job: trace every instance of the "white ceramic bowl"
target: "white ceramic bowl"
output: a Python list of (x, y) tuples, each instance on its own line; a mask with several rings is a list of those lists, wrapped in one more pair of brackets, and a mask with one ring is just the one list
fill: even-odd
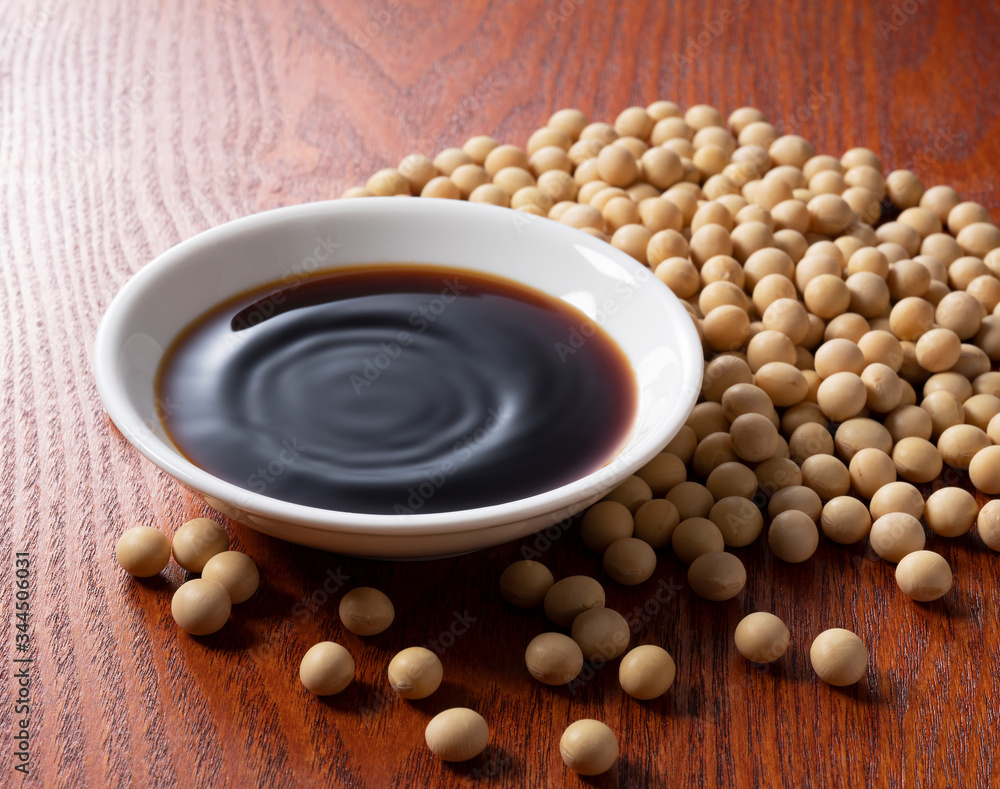
[[(702, 345), (682, 304), (646, 267), (609, 245), (563, 224), (502, 208), (440, 199), (365, 198), (307, 204), (264, 212), (213, 228), (168, 250), (139, 271), (113, 299), (97, 333), (94, 364), (99, 391), (109, 415), (128, 440), (151, 461), (227, 515), (271, 536), (310, 546), (362, 556), (408, 558), (456, 554), (506, 542), (548, 528), (551, 536), (563, 530), (562, 522), (596, 500), (662, 450), (686, 420), (700, 390), (703, 365)], [(606, 330), (630, 358), (637, 376), (639, 403), (628, 442), (615, 459), (600, 470), (556, 489), (504, 504), (440, 514), (373, 515), (324, 510), (285, 502), (225, 482), (187, 461), (166, 436), (156, 415), (154, 381), (165, 348), (193, 320), (232, 295), (286, 277), (301, 277), (330, 267), (383, 262), (447, 265), (499, 275), (523, 282), (575, 305)]]

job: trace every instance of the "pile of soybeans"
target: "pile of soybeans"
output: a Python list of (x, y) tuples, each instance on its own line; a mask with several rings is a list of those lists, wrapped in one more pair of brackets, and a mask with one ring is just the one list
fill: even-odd
[[(765, 534), (769, 549), (784, 563), (809, 562), (823, 535), (836, 544), (867, 542), (880, 559), (896, 564), (895, 578), (903, 595), (926, 604), (948, 594), (953, 572), (942, 555), (925, 550), (926, 529), (943, 538), (961, 538), (974, 529), (989, 548), (1000, 552), (1000, 499), (980, 507), (970, 487), (990, 496), (1000, 494), (1000, 373), (991, 368), (1000, 358), (1000, 233), (985, 207), (940, 184), (926, 189), (913, 171), (884, 173), (878, 154), (856, 147), (837, 157), (820, 153), (801, 135), (781, 135), (759, 110), (743, 106), (725, 119), (715, 107), (661, 102), (623, 110), (612, 124), (589, 121), (579, 110), (559, 110), (519, 148), (481, 135), (432, 158), (413, 153), (343, 197), (410, 195), (488, 203), (568, 224), (614, 245), (654, 271), (685, 305), (704, 345), (705, 365), (703, 389), (690, 417), (668, 447), (582, 515), (579, 535), (590, 549), (603, 555), (603, 573), (615, 584), (638, 585), (654, 575), (658, 550), (669, 548), (687, 566), (691, 592), (711, 601), (737, 596), (749, 580), (743, 561), (726, 549), (747, 546)], [(542, 607), (554, 626), (525, 645), (526, 672), (545, 685), (573, 683), (586, 661), (616, 661), (623, 693), (644, 700), (668, 691), (677, 672), (673, 659), (659, 644), (631, 645), (625, 617), (606, 608), (602, 581), (582, 575), (556, 580), (546, 566), (527, 559), (508, 566), (499, 583), (504, 598), (521, 609)], [(810, 659), (819, 679), (835, 685), (853, 685), (867, 673), (868, 650), (857, 634), (833, 624), (810, 640)], [(489, 728), (478, 712), (459, 707), (441, 713), (426, 727), (427, 746), (443, 760), (468, 760), (487, 747)], [(617, 735), (601, 721), (583, 719), (568, 726), (559, 745), (567, 766), (588, 776), (608, 770), (618, 755)], [(754, 664), (781, 659), (794, 635), (773, 613), (756, 611), (742, 619), (732, 636), (735, 649)], [(337, 693), (351, 682), (355, 662), (342, 646), (324, 641), (302, 658), (301, 681), (316, 694)], [(389, 683), (404, 698), (423, 698), (438, 689), (441, 663), (424, 649), (402, 651), (388, 667)], [(346, 627), (365, 636), (390, 626), (393, 606), (376, 590), (358, 589), (381, 605), (377, 628), (369, 611), (341, 616)], [(159, 545), (158, 569), (170, 554)]]
[[(642, 583), (656, 568), (655, 550), (668, 547), (689, 567), (689, 585), (701, 597), (722, 601), (738, 594), (748, 579), (742, 562), (725, 548), (747, 546), (764, 533), (771, 552), (786, 563), (810, 560), (822, 534), (837, 544), (867, 541), (878, 557), (897, 564), (896, 580), (904, 595), (927, 602), (947, 594), (953, 577), (945, 558), (924, 549), (926, 528), (945, 538), (961, 537), (977, 524), (980, 539), (1000, 551), (1000, 501), (981, 508), (967, 487), (937, 484), (926, 499), (917, 485), (939, 481), (946, 464), (986, 495), (1000, 494), (1000, 375), (991, 365), (1000, 359), (1000, 232), (985, 208), (942, 184), (926, 188), (915, 173), (899, 169), (884, 176), (881, 158), (868, 148), (853, 148), (839, 157), (819, 153), (803, 136), (779, 133), (759, 109), (742, 106), (725, 119), (715, 107), (659, 101), (623, 110), (613, 123), (592, 122), (578, 109), (559, 110), (519, 148), (481, 135), (431, 158), (413, 153), (342, 197), (413, 195), (493, 204), (562, 222), (610, 243), (652, 269), (684, 304), (703, 342), (706, 372), (700, 399), (683, 429), (660, 454), (584, 514), (580, 533), (590, 548), (603, 554), (605, 574), (618, 583)], [(783, 624), (774, 638), (788, 640)]]

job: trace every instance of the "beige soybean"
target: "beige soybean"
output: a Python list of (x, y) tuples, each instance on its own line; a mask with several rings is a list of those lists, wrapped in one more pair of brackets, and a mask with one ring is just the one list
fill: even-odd
[(604, 500), (617, 502), (624, 505), (632, 514), (644, 503), (652, 499), (652, 492), (648, 484), (640, 477), (634, 475), (627, 478), (611, 491), (605, 495)]
[(821, 381), (817, 394), (817, 402), (825, 416), (834, 421), (845, 421), (858, 415), (866, 406), (868, 394), (864, 381), (857, 374), (849, 372), (838, 372)]
[(666, 650), (656, 645), (640, 645), (629, 651), (623, 658), (619, 666), (619, 683), (626, 693), (636, 699), (649, 700), (662, 696), (673, 684), (676, 674), (675, 662)]
[(235, 551), (224, 551), (213, 556), (206, 563), (202, 572), (202, 579), (217, 582), (227, 589), (233, 604), (238, 604), (246, 601), (257, 591), (259, 584), (259, 572), (255, 563), (250, 557), (243, 553)]
[(849, 462), (855, 453), (866, 446), (878, 449), (888, 454), (892, 452), (893, 445), (891, 434), (881, 423), (871, 419), (860, 417), (842, 422), (835, 432), (834, 439), (837, 452), (844, 461)]
[(981, 429), (972, 425), (958, 424), (949, 427), (942, 431), (937, 441), (937, 446), (944, 462), (953, 468), (968, 469), (974, 457), (982, 450), (990, 446), (992, 442), (987, 434)]
[(168, 563), (171, 553), (171, 544), (169, 538), (162, 532), (154, 528), (143, 526), (136, 526), (126, 531), (116, 543), (115, 554), (118, 564), (131, 575), (137, 577), (151, 577), (160, 573)]
[(815, 520), (807, 513), (797, 510), (787, 510), (774, 516), (768, 532), (768, 546), (775, 555), (784, 562), (799, 563), (807, 560), (814, 554), (818, 546), (819, 535)]
[(742, 590), (746, 583), (746, 570), (740, 559), (732, 554), (721, 551), (715, 551), (700, 555), (691, 563), (688, 572), (688, 582), (693, 592), (702, 598), (713, 601), (723, 601), (733, 598)]
[(768, 417), (775, 415), (774, 406), (764, 390), (747, 381), (728, 385), (721, 396), (722, 410), (728, 420), (732, 423), (739, 416), (746, 414), (762, 414)]
[(605, 591), (596, 579), (581, 574), (562, 579), (551, 586), (544, 596), (543, 605), (546, 616), (557, 626), (569, 628), (576, 617), (584, 611), (594, 608), (603, 607), (605, 603)]
[(633, 536), (634, 524), (633, 515), (625, 505), (617, 501), (599, 501), (588, 509), (581, 520), (579, 532), (585, 544), (592, 550), (603, 554), (614, 541)]
[(353, 679), (355, 672), (355, 662), (346, 648), (334, 642), (325, 641), (315, 644), (304, 655), (300, 663), (299, 674), (300, 680), (305, 688), (315, 695), (322, 696), (334, 695), (346, 689)]
[(943, 463), (941, 454), (935, 445), (925, 439), (914, 437), (906, 437), (897, 442), (892, 451), (892, 459), (895, 464), (898, 476), (907, 481), (918, 484), (933, 481), (941, 472)]
[(741, 655), (753, 663), (758, 664), (771, 663), (784, 655), (790, 643), (790, 633), (783, 621), (773, 614), (766, 612), (756, 612), (748, 615), (739, 622), (734, 633), (735, 646)]
[(829, 454), (819, 454), (806, 458), (803, 462), (801, 468), (803, 485), (814, 491), (823, 502), (847, 494), (851, 485), (851, 477), (848, 467), (840, 460)]
[(835, 686), (846, 686), (857, 683), (864, 677), (867, 670), (868, 652), (862, 640), (853, 632), (840, 628), (833, 628), (824, 631), (815, 638), (810, 647), (810, 662), (817, 676), (823, 681)]
[(423, 699), (434, 693), (440, 686), (443, 676), (443, 668), (440, 660), (434, 652), (423, 647), (410, 647), (398, 652), (389, 663), (387, 671), (389, 683), (398, 696), (408, 699)]
[(931, 419), (932, 429), (932, 437), (939, 437), (946, 429), (965, 423), (965, 413), (961, 401), (950, 391), (941, 390), (928, 392), (919, 406), (924, 410)]
[(409, 154), (401, 160), (397, 171), (402, 174), (409, 184), (409, 191), (413, 194), (420, 194), (424, 186), (433, 178), (440, 174), (437, 169), (429, 158), (420, 154)]
[(925, 508), (925, 501), (923, 496), (915, 486), (907, 482), (898, 481), (889, 483), (881, 488), (872, 496), (869, 507), (872, 519), (877, 519), (889, 513), (906, 513), (919, 520), (923, 516)]
[(799, 465), (789, 458), (782, 458), (774, 457), (758, 465), (753, 469), (760, 488), (764, 494), (769, 496), (784, 488), (801, 485), (802, 481), (801, 471)]
[(229, 545), (229, 536), (220, 524), (208, 518), (195, 518), (184, 523), (175, 533), (171, 542), (172, 553), (176, 562), (184, 569), (194, 573), (201, 573), (206, 563), (211, 557), (228, 549)]
[[(941, 327), (952, 331), (962, 340), (967, 340), (975, 336), (979, 329), (985, 310), (972, 294), (961, 291), (954, 291), (946, 295), (938, 302), (935, 312), (935, 321)], [(996, 278), (987, 275), (987, 279), (997, 283)]]
[(958, 361), (961, 351), (961, 339), (954, 331), (944, 328), (934, 328), (922, 334), (916, 344), (916, 352), (917, 360), (924, 369), (930, 372), (940, 372), (950, 369)]
[(818, 521), (822, 510), (822, 503), (816, 492), (809, 488), (802, 485), (783, 487), (773, 494), (768, 504), (768, 513), (772, 519), (784, 512), (792, 510), (799, 511), (807, 515), (814, 523)]
[(866, 367), (866, 358), (859, 344), (843, 338), (834, 338), (822, 344), (816, 351), (814, 364), (816, 372), (824, 379), (841, 372), (847, 372), (860, 375)]
[(902, 382), (896, 372), (890, 366), (876, 362), (867, 365), (861, 375), (861, 380), (867, 391), (866, 405), (870, 410), (880, 413), (889, 413), (899, 405), (903, 396), (903, 389)]
[(899, 562), (895, 571), (895, 579), (899, 588), (907, 597), (920, 602), (930, 602), (942, 597), (952, 588), (953, 574), (950, 566), (943, 556), (927, 550), (917, 550), (903, 557)]
[(665, 498), (676, 506), (681, 521), (696, 517), (706, 518), (715, 500), (706, 487), (697, 482), (689, 481), (678, 484), (668, 492)]
[[(754, 376), (754, 384), (763, 390), (771, 399), (775, 406), (784, 407), (795, 405), (804, 399), (808, 390), (808, 384), (802, 372), (792, 365), (781, 362), (774, 362), (763, 365)], [(774, 307), (773, 303), (768, 311)]]
[(822, 531), (829, 539), (840, 544), (853, 544), (867, 536), (871, 526), (871, 517), (867, 508), (863, 503), (853, 496), (840, 496), (830, 500), (824, 505), (820, 521), (820, 527)]
[(754, 413), (748, 413), (737, 417), (731, 424), (729, 432), (733, 449), (742, 460), (753, 463), (760, 462), (774, 455), (778, 447), (778, 432), (775, 426), (768, 417)]
[(357, 635), (366, 636), (375, 635), (386, 630), (394, 622), (395, 612), (392, 602), (382, 591), (369, 587), (358, 587), (347, 592), (339, 603), (339, 617), (346, 628)]
[(409, 181), (400, 171), (393, 168), (387, 168), (375, 172), (366, 182), (365, 187), (372, 195), (382, 196), (407, 195), (411, 194)]
[(610, 608), (596, 608), (581, 613), (573, 622), (571, 629), (571, 637), (580, 648), (585, 659), (591, 661), (608, 661), (619, 657), (627, 650), (630, 639), (630, 627), (622, 615)]
[(1000, 446), (987, 446), (977, 452), (972, 459), (969, 465), (969, 477), (975, 487), (980, 491), (988, 495), (1000, 495)]
[(752, 386), (752, 372), (747, 362), (738, 356), (730, 355), (721, 355), (706, 364), (702, 386), (704, 399), (723, 404), (723, 414), (730, 422), (739, 414), (730, 415), (724, 404), (724, 398), (733, 388)]
[(494, 184), (484, 184), (473, 189), (468, 198), (469, 202), (490, 204), (505, 207), (509, 207), (509, 196), (507, 192)]
[(618, 741), (612, 729), (602, 722), (592, 719), (582, 719), (571, 723), (565, 730), (560, 739), (559, 750), (564, 763), (577, 774), (588, 776), (599, 775), (608, 771), (614, 764), (618, 756)]
[(501, 593), (505, 600), (520, 608), (536, 608), (542, 605), (546, 594), (554, 583), (554, 578), (550, 570), (543, 564), (530, 560), (523, 560), (510, 564), (501, 575), (499, 583)]
[(706, 342), (713, 349), (717, 351), (735, 350), (744, 346), (750, 334), (750, 322), (746, 310), (734, 305), (720, 305), (707, 314), (703, 320), (702, 326)]
[(889, 317), (889, 325), (892, 332), (899, 340), (915, 341), (932, 328), (934, 323), (934, 307), (930, 302), (918, 297), (903, 297), (892, 307)]
[(822, 338), (827, 341), (838, 338), (849, 340), (856, 343), (867, 333), (873, 329), (872, 325), (863, 317), (855, 313), (844, 313), (826, 323)]
[(478, 135), (468, 139), (462, 146), (462, 150), (471, 157), (476, 164), (481, 166), (484, 162), (487, 155), (500, 144), (494, 138), (484, 135)]
[(484, 718), (474, 710), (459, 707), (445, 710), (434, 716), (428, 723), (425, 729), (425, 741), (430, 751), (442, 761), (453, 762), (467, 761), (481, 754), (487, 747), (489, 740), (489, 728)]
[[(728, 497), (752, 498), (757, 493), (758, 481), (755, 471), (741, 462), (726, 462), (715, 468), (709, 475), (706, 481), (705, 486), (712, 495), (716, 502)], [(639, 529), (637, 512), (636, 519), (636, 537)]]
[(974, 394), (992, 394), (996, 396), (1000, 396), (1000, 372), (993, 371), (978, 375), (972, 382)]
[(699, 556), (706, 553), (721, 551), (725, 548), (725, 541), (721, 530), (710, 520), (704, 517), (692, 517), (681, 521), (675, 529), (671, 538), (671, 546), (676, 556), (683, 562), (689, 565)]
[(530, 674), (538, 681), (548, 685), (561, 685), (569, 683), (578, 676), (583, 666), (584, 656), (580, 646), (570, 637), (560, 633), (546, 632), (537, 636), (530, 641), (525, 652), (525, 664)]
[(232, 603), (226, 588), (217, 582), (203, 579), (193, 579), (181, 585), (173, 595), (171, 605), (172, 616), (179, 627), (192, 635), (207, 635), (217, 632), (228, 622)]
[(910, 514), (899, 512), (893, 512), (881, 516), (873, 522), (869, 535), (869, 541), (874, 551), (883, 559), (896, 563), (906, 555), (915, 551), (923, 549), (925, 542), (924, 530), (919, 520)]
[(889, 432), (894, 442), (898, 441), (905, 437), (913, 436), (925, 439), (931, 439), (933, 432), (933, 425), (930, 415), (923, 409), (915, 405), (898, 406), (887, 415), (883, 424)]
[(673, 533), (680, 521), (678, 512), (673, 503), (664, 499), (654, 499), (641, 506), (634, 516), (634, 532), (632, 536), (645, 542), (654, 549), (662, 548), (669, 544)]
[(763, 530), (763, 517), (757, 506), (748, 498), (736, 496), (728, 496), (716, 502), (709, 514), (709, 519), (717, 526), (723, 537), (726, 547), (743, 547), (755, 541)]
[(693, 429), (686, 425), (682, 425), (674, 437), (663, 450), (677, 456), (684, 464), (690, 463), (698, 443), (697, 437)]
[(977, 520), (977, 529), (980, 539), (992, 550), (1000, 552), (1000, 500), (995, 499), (986, 503), (980, 511)]
[(861, 350), (866, 365), (881, 363), (898, 373), (903, 361), (903, 353), (901, 343), (891, 332), (882, 330), (872, 330), (865, 333), (857, 342), (857, 346)]
[(834, 438), (825, 423), (807, 421), (797, 426), (788, 438), (789, 456), (798, 463), (802, 463), (809, 458), (819, 455), (833, 455), (835, 451), (835, 445)]
[(852, 457), (849, 467), (851, 482), (859, 495), (864, 498), (871, 499), (879, 489), (891, 483), (896, 481), (896, 467), (891, 457), (881, 450), (872, 448), (862, 448)]
[(665, 452), (657, 455), (634, 474), (648, 484), (653, 497), (662, 497), (674, 486), (686, 480), (687, 472), (685, 464), (675, 455)]
[(829, 425), (828, 421), (815, 402), (805, 402), (786, 409), (781, 418), (781, 430), (784, 436), (791, 436), (797, 428), (804, 424), (815, 423), (825, 427)]
[(963, 406), (964, 422), (986, 431), (991, 421), (1000, 411), (1000, 398), (990, 394), (976, 394), (964, 401)]
[(428, 181), (421, 191), (420, 196), (426, 198), (457, 199), (462, 199), (463, 196), (460, 188), (449, 176), (438, 176)]
[(656, 567), (656, 555), (653, 548), (643, 540), (632, 537), (627, 537), (613, 542), (604, 553), (602, 565), (605, 572), (615, 581), (624, 585), (639, 585), (651, 577)]
[(934, 533), (944, 537), (957, 537), (969, 532), (976, 521), (979, 511), (975, 498), (969, 491), (958, 487), (945, 487), (934, 492), (926, 499), (924, 513), (924, 522)]

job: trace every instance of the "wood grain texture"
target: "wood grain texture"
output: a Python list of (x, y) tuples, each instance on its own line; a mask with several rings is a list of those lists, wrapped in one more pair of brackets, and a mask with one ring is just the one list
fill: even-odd
[[(523, 646), (546, 626), (541, 613), (511, 611), (495, 591), (500, 571), (536, 538), (466, 557), (410, 565), (373, 562), (308, 551), (228, 523), (235, 546), (258, 560), (262, 590), (215, 638), (196, 639), (179, 632), (169, 616), (170, 591), (185, 579), (177, 565), (148, 583), (126, 578), (114, 562), (113, 545), (125, 528), (146, 523), (170, 532), (187, 518), (214, 513), (133, 451), (102, 411), (88, 361), (98, 321), (116, 290), (152, 257), (202, 229), (257, 210), (333, 196), (415, 149), (429, 154), (482, 132), (519, 144), (559, 106), (577, 106), (607, 121), (627, 105), (655, 100), (761, 107), (782, 129), (802, 133), (826, 153), (866, 144), (882, 154), (887, 168), (911, 165), (928, 184), (949, 183), (999, 218), (1000, 104), (1000, 10), (993, 2), (873, 4), (707, 0), (703, 3), (492, 2), (248, 0), (141, 2), (137, 0), (1, 0), (0, 5), (0, 267), (8, 327), (0, 338), (0, 418), (6, 450), (0, 460), (4, 688), (13, 694), (12, 554), (29, 549), (34, 560), (32, 775), (22, 782), (5, 748), (0, 782), (51, 787), (102, 786), (751, 786), (857, 785), (986, 787), (1000, 784), (998, 558), (975, 539), (931, 540), (956, 571), (956, 586), (939, 604), (915, 605), (896, 592), (890, 566), (859, 547), (823, 546), (807, 566), (783, 565), (759, 545), (740, 550), (752, 580), (737, 600), (715, 605), (691, 598), (681, 563), (665, 555), (653, 579), (634, 590), (608, 584), (608, 605), (632, 616), (635, 643), (664, 644), (679, 665), (677, 683), (663, 699), (645, 704), (622, 697), (613, 664), (573, 693), (530, 681), (523, 667)], [(493, 728), (491, 748), (476, 762), (452, 767), (434, 760), (423, 745), (423, 725), (438, 710), (461, 704), (481, 710)], [(841, 691), (814, 681), (807, 646), (820, 629), (838, 625), (855, 628), (871, 649), (871, 670), (861, 685)], [(621, 758), (610, 774), (584, 782), (562, 767), (557, 741), (565, 725), (577, 717), (600, 717), (620, 734)], [(446, 683), (435, 696), (413, 704), (386, 695), (385, 667), (394, 650), (433, 639), (443, 644)], [(357, 683), (329, 701), (311, 698), (297, 682), (298, 661), (308, 645), (329, 638), (345, 643), (358, 661)], [(756, 669), (737, 656), (730, 637), (742, 614), (770, 610), (791, 624), (792, 649), (778, 665)], [(385, 635), (363, 641), (342, 630), (335, 611), (347, 585), (377, 585), (396, 602), (398, 621)], [(556, 576), (599, 572), (599, 560), (570, 533), (537, 543)], [(0, 729), (6, 739), (15, 716), (6, 700), (0, 706)]]

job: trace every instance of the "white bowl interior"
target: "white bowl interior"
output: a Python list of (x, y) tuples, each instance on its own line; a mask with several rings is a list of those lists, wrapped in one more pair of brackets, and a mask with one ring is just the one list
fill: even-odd
[[(682, 305), (648, 268), (603, 242), (550, 220), (504, 209), (455, 201), (388, 198), (368, 198), (301, 205), (244, 218), (205, 232), (170, 249), (140, 271), (114, 299), (101, 324), (95, 348), (95, 368), (99, 389), (109, 414), (131, 443), (165, 471), (252, 526), (289, 540), (367, 555), (431, 555), (451, 552), (438, 540), (425, 540), (427, 552), (418, 538), (409, 551), (399, 551), (398, 539), (450, 534), (450, 545), (465, 551), (521, 536), (584, 507), (659, 452), (683, 424), (700, 390), (703, 357), (697, 335)], [(223, 482), (186, 461), (166, 436), (157, 416), (154, 381), (163, 354), (180, 332), (200, 315), (237, 293), (282, 279), (291, 282), (331, 267), (386, 263), (448, 265), (514, 279), (570, 302), (607, 331), (629, 358), (637, 377), (639, 397), (634, 426), (626, 446), (607, 467), (561, 488), (515, 502), (453, 513), (379, 516), (326, 511), (275, 500)], [(379, 551), (379, 540), (396, 539), (398, 548)], [(492, 530), (469, 539), (455, 539), (455, 534)], [(590, 327), (582, 325), (579, 343)]]

